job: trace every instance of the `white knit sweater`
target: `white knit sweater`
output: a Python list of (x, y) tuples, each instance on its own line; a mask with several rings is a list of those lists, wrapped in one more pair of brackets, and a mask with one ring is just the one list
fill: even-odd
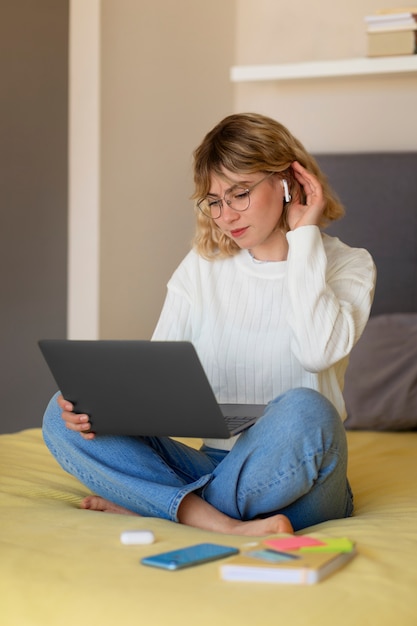
[[(322, 393), (334, 404), (343, 420), (346, 412), (342, 395), (344, 375), (350, 351), (361, 334), (369, 316), (375, 281), (375, 266), (367, 250), (350, 248), (336, 238), (323, 234), (314, 226), (306, 226), (288, 233), (289, 251), (287, 261), (262, 263), (254, 261), (246, 249), (231, 258), (207, 261), (191, 250), (169, 280), (166, 300), (153, 336), (154, 340), (189, 340), (194, 344), (219, 403), (252, 403), (265, 404), (286, 390), (297, 387), (310, 387)], [(231, 440), (206, 440), (207, 445), (229, 450), (235, 442)]]

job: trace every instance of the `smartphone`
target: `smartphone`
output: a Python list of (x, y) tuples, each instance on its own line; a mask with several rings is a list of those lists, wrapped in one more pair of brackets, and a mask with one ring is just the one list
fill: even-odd
[(142, 564), (156, 567), (173, 571), (219, 559), (236, 554), (240, 551), (237, 548), (208, 543), (202, 543), (181, 549), (158, 554), (140, 559)]

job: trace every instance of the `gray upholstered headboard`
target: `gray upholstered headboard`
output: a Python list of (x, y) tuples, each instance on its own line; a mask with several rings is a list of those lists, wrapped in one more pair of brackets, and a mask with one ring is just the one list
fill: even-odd
[(315, 157), (346, 209), (346, 217), (325, 229), (328, 233), (339, 237), (350, 246), (367, 248), (372, 255), (377, 267), (377, 284), (372, 314), (403, 312), (404, 313), (417, 312), (417, 152), (399, 153), (323, 154)]

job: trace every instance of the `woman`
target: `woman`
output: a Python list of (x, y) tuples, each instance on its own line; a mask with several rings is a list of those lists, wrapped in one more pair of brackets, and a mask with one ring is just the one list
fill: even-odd
[(165, 518), (211, 531), (259, 536), (279, 532), (290, 532), (330, 519), (349, 516), (354, 508), (347, 476), (347, 448), (343, 422), (345, 415), (342, 389), (349, 353), (361, 334), (369, 316), (375, 281), (374, 262), (365, 250), (351, 248), (320, 231), (326, 223), (343, 215), (343, 209), (313, 158), (285, 127), (272, 119), (256, 114), (234, 114), (223, 120), (204, 139), (193, 155), (197, 225), (194, 246), (169, 281), (166, 300), (153, 336), (154, 340), (190, 340), (197, 350), (219, 402), (266, 404), (264, 415), (253, 427), (232, 440), (206, 440), (199, 451), (167, 438), (141, 437), (94, 437), (87, 416), (74, 414), (72, 404), (58, 395), (51, 400), (44, 419), (44, 436), (47, 444), (62, 466), (97, 494), (83, 500), (83, 508)]

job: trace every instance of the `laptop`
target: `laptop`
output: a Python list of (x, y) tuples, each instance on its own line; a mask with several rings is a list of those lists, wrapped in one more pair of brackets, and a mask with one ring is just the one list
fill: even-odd
[(39, 346), (59, 389), (65, 398), (73, 403), (75, 412), (89, 414), (93, 432), (99, 435), (165, 436), (211, 438), (228, 438), (237, 434), (254, 424), (264, 411), (266, 405), (227, 404), (221, 405), (217, 401), (195, 349), (192, 343), (185, 341), (115, 340), (54, 340), (39, 340)]

